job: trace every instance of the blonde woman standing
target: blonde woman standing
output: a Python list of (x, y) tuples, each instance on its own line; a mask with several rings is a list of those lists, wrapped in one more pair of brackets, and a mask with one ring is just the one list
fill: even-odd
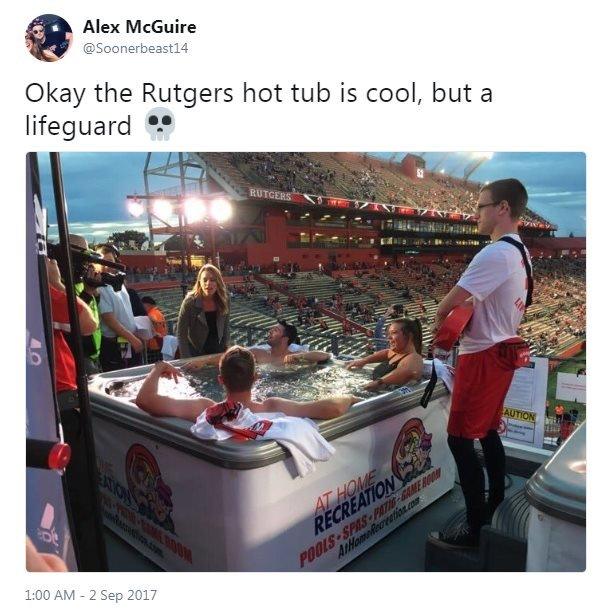
[(185, 358), (225, 352), (229, 344), (229, 329), (230, 307), (228, 292), (219, 269), (211, 264), (206, 264), (200, 270), (193, 288), (184, 299), (180, 309), (177, 326), (177, 334), (181, 358)]

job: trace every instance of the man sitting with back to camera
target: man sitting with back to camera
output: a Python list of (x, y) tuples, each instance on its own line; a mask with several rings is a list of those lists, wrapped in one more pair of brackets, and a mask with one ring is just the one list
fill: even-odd
[[(360, 400), (352, 395), (332, 397), (310, 402), (299, 402), (277, 397), (271, 397), (259, 402), (252, 399), (252, 387), (257, 378), (254, 353), (247, 349), (239, 346), (234, 346), (223, 353), (220, 359), (218, 381), (226, 390), (226, 403), (240, 403), (254, 413), (282, 412), (288, 416), (317, 419), (330, 419), (343, 415), (351, 405)], [(158, 362), (153, 368), (146, 378), (135, 400), (136, 406), (156, 417), (176, 417), (194, 422), (208, 408), (218, 403), (207, 397), (181, 399), (162, 395), (157, 391), (160, 377), (172, 378), (178, 383), (178, 377), (182, 375), (181, 370), (165, 362)]]
[[(258, 364), (285, 365), (300, 363), (320, 363), (331, 359), (331, 354), (323, 351), (296, 351), (294, 347), (300, 343), (296, 327), (282, 320), (270, 328), (267, 338), (267, 345), (250, 347), (249, 349)], [(209, 365), (218, 365), (220, 359), (223, 355), (219, 353), (198, 358), (183, 366), (188, 370), (194, 370)]]

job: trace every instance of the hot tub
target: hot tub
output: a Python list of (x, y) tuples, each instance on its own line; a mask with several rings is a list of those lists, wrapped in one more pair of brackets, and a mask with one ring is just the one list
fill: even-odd
[[(316, 472), (300, 479), (286, 450), (273, 441), (202, 441), (191, 435), (187, 420), (153, 418), (132, 404), (134, 390), (124, 382), (147, 373), (150, 365), (98, 375), (89, 383), (103, 514), (106, 525), (157, 565), (169, 571), (336, 571), (454, 487), (454, 464), (445, 441), (450, 396), (440, 382), (426, 410), (418, 404), (425, 384), (372, 396), (354, 405), (345, 416), (319, 423), (320, 432), (336, 449), (335, 455), (327, 462), (316, 464)], [(338, 364), (322, 367), (272, 371), (264, 376), (258, 393), (281, 395), (302, 400), (325, 395), (325, 388), (339, 395), (369, 374), (352, 375)], [(210, 391), (214, 378), (204, 385), (206, 394), (217, 400), (221, 391)], [(197, 383), (182, 384), (184, 395), (196, 394)]]

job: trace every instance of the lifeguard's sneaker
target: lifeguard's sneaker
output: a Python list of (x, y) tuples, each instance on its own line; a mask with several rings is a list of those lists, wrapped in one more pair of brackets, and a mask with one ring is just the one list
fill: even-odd
[(428, 537), (436, 542), (441, 543), (440, 546), (450, 549), (477, 549), (479, 545), (479, 533), (473, 533), (468, 526), (465, 524), (447, 533), (443, 532), (431, 532)]

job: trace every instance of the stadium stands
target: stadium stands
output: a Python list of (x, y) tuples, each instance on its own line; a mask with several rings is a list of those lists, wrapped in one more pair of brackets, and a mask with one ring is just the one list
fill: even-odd
[[(286, 191), (339, 197), (390, 204), (399, 204), (422, 209), (469, 214), (475, 214), (479, 184), (436, 173), (428, 173), (425, 179), (415, 181), (403, 174), (397, 165), (363, 154), (341, 155), (330, 153), (259, 153), (244, 152), (240, 153), (200, 153), (199, 155), (239, 192), (245, 195), (249, 186)], [(527, 222), (549, 224), (547, 220), (528, 209), (523, 219)]]
[[(253, 276), (249, 282), (235, 282), (230, 278), (226, 279), (232, 295), (231, 325), (233, 342), (243, 344), (263, 342), (268, 328), (280, 318), (298, 325), (302, 342), (313, 348), (358, 356), (374, 350), (373, 337), (377, 320), (393, 305), (401, 305), (409, 318), (419, 317), (422, 321), (425, 347), (430, 343), (432, 325), (438, 302), (456, 282), (465, 266), (464, 262), (439, 261), (428, 264), (408, 260), (404, 267), (332, 272), (333, 276), (310, 272), (301, 272), (288, 276), (282, 273)], [(534, 304), (529, 308), (519, 333), (528, 340), (534, 353), (542, 355), (553, 355), (565, 347), (585, 337), (585, 259), (535, 259), (533, 266), (535, 278)], [(146, 291), (154, 296), (171, 326), (175, 324), (182, 299), (180, 288)]]

